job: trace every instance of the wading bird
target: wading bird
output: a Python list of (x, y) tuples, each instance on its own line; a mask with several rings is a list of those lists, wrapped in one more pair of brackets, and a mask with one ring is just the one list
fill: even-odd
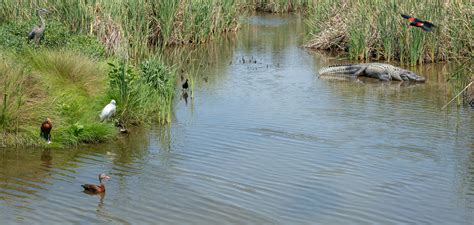
[(426, 21), (423, 21), (413, 17), (407, 15), (401, 14), (401, 16), (411, 22), (410, 25), (413, 26), (422, 28), (423, 30), (428, 32), (432, 30), (433, 27), (437, 27), (435, 25), (430, 22)]
[(104, 107), (100, 115), (100, 120), (101, 122), (110, 118), (111, 117), (112, 117), (116, 110), (116, 101), (112, 99), (111, 102)]
[(33, 28), (29, 34), (28, 36), (29, 40), (33, 40), (32, 39), (35, 41), (36, 45), (39, 45), (41, 39), (45, 30), (45, 21), (43, 17), (44, 13), (45, 14), (50, 12), (46, 9), (42, 8), (37, 10), (37, 15), (39, 18), (41, 22), (41, 24), (34, 27)]
[(187, 90), (189, 86), (188, 81), (187, 77), (185, 81), (182, 85), (183, 90)]
[(52, 127), (52, 120), (51, 122), (50, 118), (46, 118), (46, 120), (41, 124), (40, 129), (40, 136), (46, 140), (49, 145), (51, 142), (51, 134), (50, 134)]
[(93, 193), (101, 193), (105, 192), (105, 183), (110, 177), (103, 173), (102, 173), (100, 174), (99, 175), (99, 180), (100, 184), (99, 185), (91, 184), (85, 184), (81, 185), (84, 189), (84, 191), (87, 191)]

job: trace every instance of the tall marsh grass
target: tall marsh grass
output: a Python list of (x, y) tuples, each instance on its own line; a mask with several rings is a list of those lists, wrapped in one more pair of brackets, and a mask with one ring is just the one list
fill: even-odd
[[(307, 23), (312, 31), (314, 37), (306, 46), (310, 48), (347, 52), (350, 58), (364, 60), (377, 59), (391, 61), (395, 60), (408, 64), (419, 64), (427, 62), (446, 61), (458, 58), (473, 57), (473, 47), (472, 37), (474, 23), (472, 19), (474, 11), (470, 0), (449, 1), (435, 0), (380, 1), (366, 0), (355, 1), (339, 0), (335, 1), (323, 0), (316, 0), (307, 18)], [(407, 14), (425, 20), (433, 22), (437, 27), (431, 32), (426, 32), (419, 28), (409, 26), (409, 22), (401, 17), (400, 13)]]
[(52, 0), (48, 1), (32, 0), (23, 1), (9, 0), (3, 0), (0, 10), (0, 23), (11, 21), (32, 21), (36, 19), (35, 11), (39, 8), (48, 8), (53, 12), (47, 15), (47, 21), (59, 21), (69, 27), (70, 30), (77, 33), (94, 34), (105, 44), (109, 55), (117, 53), (122, 48), (128, 49), (128, 56), (136, 62), (141, 58), (145, 57), (156, 48), (171, 45), (202, 42), (220, 33), (236, 29), (239, 10), (239, 0), (175, 0), (171, 1), (153, 0), (120, 0), (116, 1), (108, 0), (85, 1), (85, 0), (74, 1)]
[(160, 56), (154, 56), (145, 59), (137, 68), (125, 60), (109, 63), (110, 68), (109, 73), (109, 87), (108, 96), (112, 99), (116, 99), (118, 107), (117, 116), (120, 124), (139, 124), (157, 121), (161, 123), (166, 123), (171, 121), (171, 112), (173, 100), (175, 93), (175, 70), (165, 65)]

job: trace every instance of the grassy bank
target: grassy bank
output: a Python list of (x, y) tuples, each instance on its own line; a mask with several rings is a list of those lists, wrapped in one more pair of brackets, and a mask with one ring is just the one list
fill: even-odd
[[(471, 1), (467, 0), (454, 1), (428, 0), (386, 1), (375, 1), (369, 0), (355, 1), (339, 0), (335, 1), (323, 0), (318, 0), (310, 10), (307, 20), (314, 38), (306, 46), (310, 48), (344, 52), (352, 59), (367, 60), (377, 60), (398, 61), (408, 64), (419, 64), (427, 62), (445, 61), (463, 58), (474, 57), (472, 37), (474, 21), (472, 17), (474, 12)], [(425, 32), (421, 29), (409, 26), (409, 22), (401, 17), (401, 13), (410, 15), (425, 20), (432, 21), (437, 27), (431, 32)]]
[(3, 85), (0, 92), (4, 96), (1, 106), (2, 110), (0, 115), (1, 145), (40, 145), (44, 143), (39, 137), (39, 127), (42, 121), (47, 117), (51, 118), (54, 124), (53, 139), (53, 144), (64, 145), (72, 145), (85, 142), (90, 143), (103, 141), (115, 134), (113, 124), (100, 123), (97, 118), (104, 96), (101, 95), (105, 82), (104, 77), (105, 67), (80, 54), (72, 52), (45, 51), (43, 52), (28, 52), (18, 56), (11, 56), (7, 60), (4, 56), (1, 61), (0, 73), (5, 75), (1, 81)]
[[(75, 51), (40, 49), (43, 51), (35, 50), (29, 50), (19, 54), (3, 55), (0, 61), (0, 85), (0, 94), (3, 98), (0, 105), (0, 146), (37, 145), (46, 144), (39, 136), (39, 125), (48, 117), (52, 119), (54, 127), (52, 133), (53, 145), (59, 146), (101, 142), (114, 137), (118, 132), (114, 125), (145, 124), (157, 121), (163, 123), (169, 122), (175, 85), (175, 72), (164, 64), (159, 58), (154, 57), (146, 59), (137, 67), (122, 61), (95, 61), (88, 57)], [(117, 113), (111, 122), (99, 122), (99, 113), (104, 106), (109, 103), (114, 98), (117, 102)]]

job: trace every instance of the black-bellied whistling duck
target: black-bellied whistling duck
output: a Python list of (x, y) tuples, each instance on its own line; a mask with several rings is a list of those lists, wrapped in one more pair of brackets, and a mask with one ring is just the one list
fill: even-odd
[(103, 174), (99, 174), (99, 180), (100, 184), (99, 185), (91, 184), (87, 184), (81, 185), (84, 189), (86, 191), (94, 193), (101, 193), (105, 192), (105, 181), (106, 181), (111, 178), (105, 174), (101, 173)]
[(40, 131), (40, 136), (44, 138), (48, 143), (49, 145), (51, 142), (51, 134), (50, 134), (52, 127), (52, 123), (50, 119), (51, 118), (46, 118), (46, 120), (41, 124)]

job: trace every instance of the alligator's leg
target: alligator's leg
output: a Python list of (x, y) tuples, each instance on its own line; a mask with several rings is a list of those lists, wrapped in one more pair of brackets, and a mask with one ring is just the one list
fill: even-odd
[(365, 66), (363, 67), (362, 67), (359, 69), (354, 73), (354, 77), (357, 77), (363, 74), (366, 68)]
[(380, 73), (378, 77), (380, 79), (378, 80), (385, 81), (390, 81), (391, 79), (391, 78), (390, 74), (386, 72), (381, 72), (383, 73)]
[(392, 73), (391, 79), (393, 80), (402, 81), (403, 81), (402, 77), (397, 73)]

